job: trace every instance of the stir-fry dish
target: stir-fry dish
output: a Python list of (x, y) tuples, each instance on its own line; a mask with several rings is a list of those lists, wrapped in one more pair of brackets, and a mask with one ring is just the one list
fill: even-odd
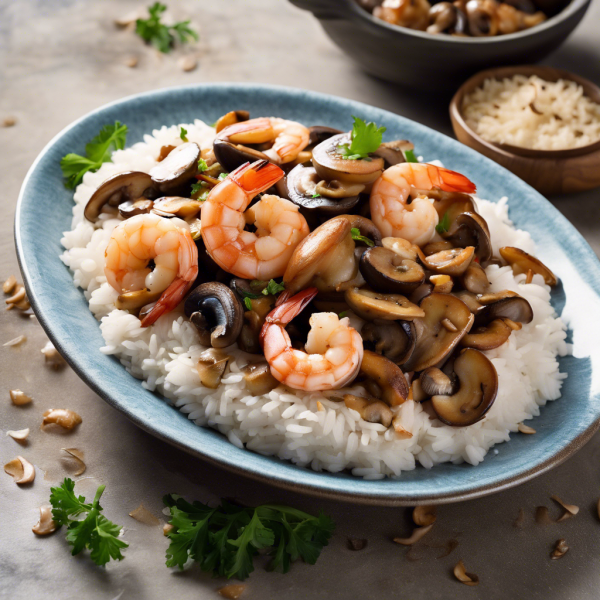
[[(143, 158), (151, 169), (116, 172), (88, 194), (80, 229), (90, 227), (84, 241), (103, 261), (95, 283), (85, 284), (85, 260), (77, 266), (69, 259), (79, 285), (88, 285), (90, 307), (101, 319), (107, 354), (116, 353), (133, 374), (144, 379), (146, 388), (159, 389), (198, 422), (219, 427), (236, 444), (333, 471), (352, 465), (358, 475), (374, 476), (415, 466), (383, 467), (318, 455), (317, 422), (323, 437), (355, 452), (412, 438), (418, 418), (453, 431), (483, 421), (498, 397), (499, 379), (492, 350), (510, 347), (510, 340), (533, 321), (540, 305), (539, 322), (556, 323), (547, 371), (558, 386), (545, 392), (523, 391), (540, 403), (559, 394), (561, 377), (554, 358), (564, 338), (564, 327), (554, 316), (547, 289), (558, 281), (545, 265), (522, 248), (505, 245), (497, 249), (474, 196), (477, 187), (467, 176), (436, 164), (418, 162), (411, 141), (382, 141), (386, 129), (355, 117), (351, 132), (275, 118), (253, 118), (241, 109), (219, 118), (208, 145), (189, 141), (182, 126), (179, 143), (161, 146), (156, 156)], [(467, 445), (461, 456), (475, 464), (484, 457)], [(518, 233), (499, 219), (493, 228), (505, 236)], [(520, 421), (537, 410), (529, 406), (518, 411)], [(527, 300), (519, 290), (534, 290), (535, 300)], [(345, 425), (345, 414), (354, 414), (355, 424)], [(491, 438), (480, 442), (483, 447), (497, 442)], [(492, 287), (487, 273), (498, 274)]]
[(419, 0), (357, 0), (359, 5), (377, 18), (394, 25), (424, 31), (431, 34), (445, 34), (459, 36), (488, 37), (513, 33), (536, 26), (566, 6), (568, 2), (552, 0), (506, 0), (502, 2), (495, 0), (457, 0), (451, 1)]

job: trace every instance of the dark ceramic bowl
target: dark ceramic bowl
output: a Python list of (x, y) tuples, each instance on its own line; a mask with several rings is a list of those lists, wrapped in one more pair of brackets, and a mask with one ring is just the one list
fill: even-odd
[(389, 24), (373, 16), (356, 4), (355, 0), (290, 0), (294, 5), (312, 12), (319, 20), (325, 31), (334, 42), (369, 73), (390, 81), (431, 90), (456, 88), (458, 84), (478, 70), (502, 65), (537, 62), (561, 45), (582, 19), (592, 0), (574, 0), (562, 11), (541, 24), (525, 31), (490, 38), (458, 37), (446, 35), (434, 35)]

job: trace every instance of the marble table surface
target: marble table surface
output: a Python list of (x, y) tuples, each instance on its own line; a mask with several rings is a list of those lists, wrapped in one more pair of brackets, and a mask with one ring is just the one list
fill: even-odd
[[(162, 496), (172, 491), (205, 502), (228, 496), (252, 505), (272, 501), (291, 504), (309, 512), (326, 511), (337, 523), (335, 535), (315, 566), (296, 563), (287, 575), (265, 572), (262, 558), (247, 583), (242, 599), (371, 598), (456, 598), (574, 600), (597, 599), (600, 586), (600, 523), (595, 509), (600, 492), (600, 434), (568, 462), (528, 483), (491, 497), (439, 507), (437, 524), (420, 547), (410, 551), (391, 542), (393, 537), (407, 535), (411, 530), (410, 509), (366, 507), (300, 496), (237, 476), (193, 458), (143, 432), (97, 397), (68, 367), (56, 372), (45, 365), (40, 351), (47, 339), (34, 317), (0, 311), (0, 344), (24, 333), (28, 340), (16, 348), (0, 347), (0, 458), (3, 464), (21, 453), (37, 467), (35, 484), (22, 490), (0, 472), (0, 599), (218, 599), (217, 590), (225, 584), (194, 568), (178, 573), (163, 566), (167, 542), (161, 527), (142, 524), (127, 515), (141, 503), (162, 520)], [(216, 81), (250, 81), (295, 86), (347, 97), (388, 109), (451, 135), (446, 96), (424, 95), (374, 79), (350, 62), (326, 37), (315, 20), (282, 0), (172, 1), (173, 17), (192, 17), (202, 40), (187, 52), (198, 58), (198, 69), (186, 73), (177, 65), (182, 52), (161, 57), (130, 32), (116, 30), (113, 20), (140, 6), (137, 1), (69, 0), (0, 1), (0, 124), (7, 116), (17, 119), (14, 127), (0, 129), (0, 180), (2, 184), (0, 230), (0, 280), (18, 272), (12, 236), (14, 209), (22, 180), (38, 152), (65, 125), (101, 104), (142, 91), (186, 83)], [(52, 486), (70, 471), (60, 452), (63, 447), (81, 447), (88, 467), (76, 489), (89, 496), (101, 482), (107, 486), (102, 503), (108, 516), (125, 527), (125, 538), (130, 544), (125, 560), (99, 569), (85, 556), (71, 557), (62, 532), (40, 539), (30, 531)], [(600, 2), (595, 1), (577, 31), (545, 63), (572, 70), (600, 84)], [(600, 190), (550, 199), (600, 253)], [(76, 432), (67, 436), (41, 432), (41, 412), (53, 406), (69, 407), (83, 415), (83, 422)], [(535, 523), (535, 507), (546, 505), (555, 517), (560, 511), (549, 498), (553, 493), (581, 507), (577, 517), (545, 526)], [(451, 569), (460, 558), (481, 579), (478, 587), (469, 588), (454, 581)], [(34, 403), (22, 409), (11, 405), (7, 391), (16, 387), (33, 395)], [(559, 562), (548, 559), (556, 539), (565, 538), (571, 550)], [(6, 430), (32, 428), (26, 448), (4, 435)], [(347, 537), (368, 539), (368, 546), (358, 553), (347, 549)], [(449, 540), (458, 540), (458, 546), (449, 556), (441, 557)], [(123, 65), (133, 55), (139, 60), (135, 69)], [(522, 509), (524, 517), (520, 527), (513, 525)]]

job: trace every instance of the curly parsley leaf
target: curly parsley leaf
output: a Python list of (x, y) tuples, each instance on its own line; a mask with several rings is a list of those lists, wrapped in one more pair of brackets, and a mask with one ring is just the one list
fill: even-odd
[(337, 151), (343, 158), (351, 160), (358, 160), (362, 159), (369, 160), (369, 154), (376, 151), (382, 143), (382, 137), (387, 128), (378, 126), (372, 122), (367, 123), (358, 117), (354, 117), (354, 123), (351, 135), (351, 144), (342, 144), (338, 146)]
[(417, 163), (418, 161), (415, 155), (413, 150), (406, 150), (405, 149), (404, 154), (407, 163), (408, 162), (413, 163)]
[(435, 228), (438, 234), (446, 233), (449, 229), (450, 225), (450, 220), (448, 212), (445, 212), (442, 218), (436, 226)]
[(162, 15), (167, 9), (166, 5), (156, 1), (152, 6), (148, 8), (149, 19), (136, 19), (136, 34), (140, 36), (143, 40), (155, 46), (160, 52), (165, 53), (170, 52), (175, 43), (176, 37), (182, 44), (192, 40), (198, 40), (198, 34), (189, 27), (190, 20), (182, 21), (169, 26), (161, 22)]
[(345, 318), (348, 315), (348, 311), (343, 311), (338, 314), (339, 319)]
[(253, 310), (252, 305), (251, 299), (250, 295), (248, 295), (244, 297), (244, 304), (247, 310), (249, 311)]
[(321, 194), (317, 193), (318, 192), (314, 192), (311, 197), (313, 198), (317, 198), (322, 197)]
[[(70, 478), (65, 478), (61, 486), (51, 488), (50, 502), (53, 508), (53, 519), (59, 526), (63, 525), (67, 526), (66, 540), (72, 547), (72, 555), (76, 555), (86, 548), (90, 550), (90, 558), (98, 565), (103, 566), (112, 559), (121, 561), (124, 557), (120, 551), (129, 545), (119, 538), (122, 527), (110, 521), (101, 513), (103, 509), (99, 502), (105, 487), (104, 485), (98, 487), (93, 503), (86, 503), (84, 496), (76, 496), (74, 492), (74, 483)], [(70, 519), (83, 514), (87, 514), (83, 520)]]
[(361, 235), (359, 228), (351, 228), (351, 236), (354, 241), (358, 241), (362, 242), (368, 246), (371, 247), (375, 245), (373, 241), (365, 236)]
[(275, 280), (271, 279), (268, 283), (266, 287), (262, 291), (262, 295), (275, 295), (285, 290), (285, 285), (283, 282), (278, 284)]
[(207, 199), (210, 192), (211, 191), (207, 183), (203, 181), (199, 181), (191, 185), (190, 196), (194, 199), (200, 202), (203, 202)]
[(88, 143), (85, 148), (86, 156), (70, 153), (63, 157), (60, 164), (65, 180), (65, 186), (69, 189), (75, 188), (81, 181), (85, 173), (89, 171), (95, 172), (100, 168), (103, 163), (111, 161), (111, 155), (114, 150), (121, 149), (125, 147), (127, 133), (127, 126), (115, 121), (114, 125), (106, 125), (100, 130), (99, 134)]
[(221, 181), (222, 181), (228, 177), (229, 173), (220, 173), (218, 176), (218, 180)]
[(173, 528), (168, 534), (171, 543), (167, 551), (167, 566), (177, 566), (181, 569), (190, 557), (197, 562), (203, 570), (221, 576), (245, 579), (254, 569), (253, 561), (259, 550), (270, 549), (271, 560), (268, 569), (286, 573), (294, 560), (301, 559), (309, 564), (314, 564), (333, 533), (334, 523), (322, 513), (317, 517), (290, 507), (279, 505), (265, 505), (254, 508), (243, 507), (224, 502), (216, 509), (197, 502), (190, 504), (177, 495), (167, 495), (163, 500), (170, 510)]
[(200, 173), (205, 172), (208, 168), (208, 166), (205, 160), (205, 159), (200, 158), (198, 162), (198, 169)]
[(180, 137), (184, 142), (188, 142), (187, 134), (188, 132), (184, 127), (180, 127)]

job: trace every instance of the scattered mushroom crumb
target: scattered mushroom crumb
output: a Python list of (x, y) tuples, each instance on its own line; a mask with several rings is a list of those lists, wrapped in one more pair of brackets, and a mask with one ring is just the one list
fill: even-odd
[(133, 68), (137, 67), (139, 60), (137, 56), (128, 56), (124, 61), (125, 66), (130, 67), (128, 68)]
[(43, 536), (52, 533), (57, 530), (56, 524), (52, 518), (52, 510), (50, 506), (43, 506), (39, 508), (40, 512), (40, 519), (32, 528), (33, 533), (39, 536)]
[(82, 422), (81, 416), (75, 412), (68, 409), (49, 409), (43, 413), (43, 418), (42, 427), (51, 424), (55, 424), (68, 431), (71, 430)]
[(21, 335), (3, 344), (4, 347), (8, 347), (17, 346), (21, 344), (27, 340), (25, 339), (27, 339), (25, 335)]
[(6, 435), (9, 436), (15, 440), (20, 443), (25, 442), (30, 432), (29, 428), (19, 430), (11, 430), (7, 431)]
[(17, 283), (16, 279), (14, 275), (10, 275), (3, 284), (3, 290), (4, 294), (8, 294), (12, 293), (15, 288), (17, 284)]
[(569, 549), (569, 547), (566, 543), (565, 539), (559, 539), (556, 543), (554, 549), (551, 554), (551, 559), (556, 560), (562, 558), (566, 553)]
[(536, 430), (529, 426), (528, 426), (523, 423), (519, 423), (518, 427), (518, 431), (524, 434), (535, 434)]
[(13, 404), (19, 406), (26, 405), (32, 402), (33, 399), (22, 391), (18, 389), (8, 391)]
[(549, 514), (549, 509), (545, 506), (536, 506), (535, 517), (536, 523), (543, 525), (549, 524), (553, 522)]
[(197, 59), (191, 55), (187, 55), (182, 57), (178, 60), (178, 64), (181, 69), (185, 72), (189, 72), (195, 70), (197, 66)]
[(86, 469), (86, 465), (83, 459), (83, 452), (76, 448), (62, 448), (61, 450), (67, 453), (71, 459), (73, 459), (77, 466), (77, 469), (73, 473), (74, 476), (79, 476), (83, 474)]
[(169, 523), (165, 523), (163, 526), (163, 535), (166, 536), (167, 536), (170, 531), (175, 527)]
[(436, 520), (436, 507), (434, 506), (421, 505), (414, 508), (412, 516), (413, 520), (415, 524), (421, 526), (425, 526), (432, 525)]
[(56, 349), (52, 343), (53, 342), (48, 341), (41, 351), (45, 358), (45, 363), (55, 369), (58, 369), (66, 363), (60, 354)]
[(246, 584), (229, 584), (219, 589), (218, 592), (220, 595), (229, 600), (236, 600), (241, 597), (241, 595), (246, 588)]
[(35, 469), (31, 463), (21, 456), (17, 456), (15, 459), (4, 465), (5, 472), (13, 477), (15, 483), (20, 485), (33, 482), (35, 478)]
[(142, 523), (148, 525), (155, 526), (160, 524), (160, 520), (141, 504), (135, 509), (129, 513), (129, 516)]
[(347, 540), (347, 548), (353, 551), (358, 551), (362, 550), (367, 547), (368, 543), (368, 539), (360, 539), (348, 537)]
[(15, 117), (5, 117), (2, 122), (2, 126), (7, 128), (15, 126), (16, 122), (17, 122)]
[(564, 503), (557, 495), (552, 495), (551, 499), (561, 506), (565, 511), (557, 521), (560, 522), (578, 514), (579, 510), (579, 507), (575, 505)]
[(454, 568), (453, 573), (457, 580), (466, 585), (475, 586), (479, 584), (479, 579), (477, 575), (471, 573), (467, 573), (464, 564), (461, 559)]
[(413, 531), (410, 537), (406, 538), (395, 538), (392, 540), (396, 543), (407, 546), (410, 546), (414, 544), (424, 537), (431, 529), (433, 526), (433, 524), (427, 526), (421, 527), (416, 527)]
[(518, 515), (513, 524), (515, 528), (520, 529), (522, 529), (524, 525), (525, 517), (525, 511), (521, 508), (519, 511)]

